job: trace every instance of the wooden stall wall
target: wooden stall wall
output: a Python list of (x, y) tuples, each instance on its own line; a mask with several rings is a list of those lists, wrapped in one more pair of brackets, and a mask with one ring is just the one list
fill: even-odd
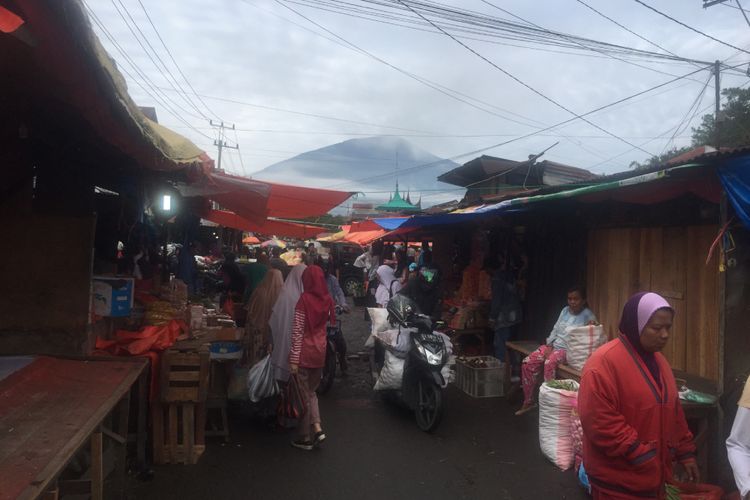
[(79, 217), (32, 215), (30, 216), (0, 217), (0, 221), (8, 237), (0, 240), (0, 303), (0, 355), (13, 354), (59, 354), (76, 355), (87, 354), (89, 346), (87, 333), (92, 269), (92, 252), (95, 216)]
[(663, 352), (674, 368), (717, 381), (719, 380), (719, 294), (718, 261), (716, 254), (706, 265), (706, 257), (719, 229), (714, 224), (700, 226), (596, 229), (589, 231), (588, 248), (587, 283), (590, 306), (604, 326), (609, 337), (614, 338), (618, 333), (618, 326), (623, 305), (630, 296), (639, 291), (653, 291), (664, 296), (675, 309), (676, 315), (669, 343)]

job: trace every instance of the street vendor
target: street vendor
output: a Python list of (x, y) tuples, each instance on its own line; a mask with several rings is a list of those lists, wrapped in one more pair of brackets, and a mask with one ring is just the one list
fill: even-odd
[(695, 446), (680, 403), (672, 368), (660, 351), (668, 344), (675, 311), (666, 300), (657, 294), (641, 292), (631, 297), (624, 307), (619, 327), (620, 336), (597, 349), (584, 366), (578, 397), (578, 409), (583, 430), (583, 452), (594, 499), (666, 498), (666, 485), (674, 482), (673, 467), (676, 462), (682, 463), (689, 482), (698, 482), (699, 472), (695, 457)]
[(567, 305), (562, 310), (546, 342), (523, 360), (521, 370), (521, 382), (524, 394), (523, 406), (515, 414), (519, 416), (524, 414), (535, 408), (534, 395), (539, 377), (543, 373), (545, 381), (554, 379), (558, 364), (566, 363), (568, 328), (596, 324), (596, 318), (591, 310), (587, 307), (585, 287), (575, 286), (569, 289), (567, 295)]

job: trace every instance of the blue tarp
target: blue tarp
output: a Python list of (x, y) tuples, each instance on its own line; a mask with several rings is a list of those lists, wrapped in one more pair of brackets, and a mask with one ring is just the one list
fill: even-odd
[(391, 231), (396, 229), (400, 227), (405, 221), (409, 220), (409, 217), (401, 217), (399, 218), (379, 218), (373, 219), (374, 222), (387, 231)]
[(719, 178), (727, 194), (728, 198), (745, 227), (750, 228), (750, 155), (745, 155), (740, 157), (728, 160), (719, 167)]

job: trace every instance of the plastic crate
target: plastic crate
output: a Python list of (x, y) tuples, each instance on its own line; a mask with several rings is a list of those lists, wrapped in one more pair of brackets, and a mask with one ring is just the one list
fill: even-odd
[[(455, 385), (469, 395), (476, 398), (501, 397), (504, 395), (504, 384), (505, 370), (497, 359), (491, 356), (477, 356), (460, 359), (456, 363), (456, 378)], [(477, 359), (484, 361), (487, 367), (483, 368), (471, 366), (470, 362)]]

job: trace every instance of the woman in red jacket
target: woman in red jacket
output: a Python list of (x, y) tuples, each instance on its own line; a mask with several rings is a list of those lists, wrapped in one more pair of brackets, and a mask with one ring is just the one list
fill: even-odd
[(335, 321), (334, 303), (328, 292), (326, 281), (322, 269), (317, 266), (311, 266), (306, 268), (302, 275), (303, 292), (298, 301), (295, 310), (289, 358), (290, 371), (298, 377), (300, 387), (307, 409), (300, 422), (299, 428), (300, 437), (291, 444), (302, 450), (311, 450), (327, 437), (322, 430), (316, 390), (320, 382), (326, 354), (326, 325), (329, 320), (333, 326)]
[(584, 437), (584, 464), (591, 483), (594, 499), (610, 499), (665, 498), (665, 483), (673, 481), (673, 466), (675, 462), (682, 463), (690, 481), (698, 482), (698, 469), (694, 456), (695, 447), (681, 407), (671, 367), (660, 351), (665, 347), (670, 335), (674, 311), (665, 299), (654, 293), (641, 292), (631, 297), (624, 307), (620, 327), (620, 336), (601, 347), (587, 361), (582, 374), (578, 402)]

